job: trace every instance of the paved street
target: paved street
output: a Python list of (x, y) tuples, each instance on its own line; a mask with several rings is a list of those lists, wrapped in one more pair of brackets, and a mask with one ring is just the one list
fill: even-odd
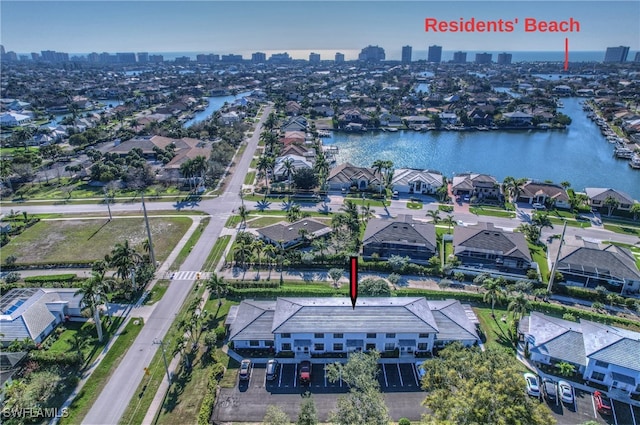
[[(154, 340), (163, 338), (192, 287), (195, 280), (173, 280), (163, 297), (148, 319), (138, 337), (116, 369), (100, 395), (83, 421), (86, 424), (117, 424), (128, 405), (144, 375), (144, 367), (149, 365), (159, 346), (152, 344)], [(236, 161), (236, 170), (231, 178), (226, 191), (220, 198), (202, 204), (197, 207), (212, 214), (212, 219), (189, 256), (183, 264), (182, 269), (187, 271), (200, 270), (224, 225), (228, 212), (240, 205), (239, 192), (254, 152), (257, 146), (262, 125), (272, 108), (268, 106), (264, 110), (259, 123), (251, 138), (242, 158)], [(172, 209), (163, 202), (146, 204), (149, 210)], [(112, 208), (119, 210), (124, 207), (131, 209), (131, 205), (116, 204)], [(64, 206), (64, 211), (75, 212), (82, 209), (69, 208), (77, 206)], [(53, 207), (47, 206), (48, 212), (52, 211)]]

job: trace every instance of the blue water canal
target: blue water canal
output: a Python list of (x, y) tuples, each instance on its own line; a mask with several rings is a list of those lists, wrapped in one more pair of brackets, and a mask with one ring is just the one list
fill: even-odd
[(358, 166), (370, 166), (375, 159), (393, 160), (395, 168), (407, 167), (436, 170), (451, 178), (454, 174), (471, 171), (491, 174), (501, 181), (505, 176), (524, 177), (541, 180), (551, 180), (555, 182), (569, 181), (576, 192), (588, 187), (611, 187), (625, 192), (640, 201), (640, 171), (630, 168), (627, 160), (616, 159), (613, 154), (613, 145), (609, 144), (601, 134), (598, 127), (587, 117), (580, 103), (584, 99), (576, 98), (562, 98), (565, 107), (561, 111), (572, 118), (572, 124), (565, 130), (541, 131), (480, 131), (476, 132), (436, 131), (423, 132), (401, 131), (395, 133), (383, 132), (369, 132), (364, 134), (334, 133), (331, 138), (322, 139), (325, 144), (339, 146), (338, 163), (347, 161)]
[(207, 107), (202, 111), (195, 113), (194, 117), (183, 124), (185, 128), (205, 120), (209, 118), (212, 114), (219, 110), (226, 103), (232, 104), (236, 100), (246, 96), (250, 96), (251, 92), (244, 92), (238, 94), (235, 96), (225, 96), (207, 97), (208, 103)]

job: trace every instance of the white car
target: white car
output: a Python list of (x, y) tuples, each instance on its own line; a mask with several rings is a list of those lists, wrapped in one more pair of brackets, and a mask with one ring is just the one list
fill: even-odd
[(544, 205), (543, 205), (539, 203), (533, 203), (532, 206), (535, 209), (543, 209), (545, 208)]
[(424, 377), (426, 373), (423, 367), (422, 366), (424, 362), (425, 361), (419, 361), (415, 363), (416, 369), (418, 375), (418, 379), (420, 380)]
[(561, 399), (564, 403), (570, 404), (574, 404), (574, 399), (573, 390), (570, 384), (564, 380), (560, 380), (559, 382), (558, 380), (558, 386)]
[(536, 397), (540, 397), (540, 390), (539, 381), (537, 376), (531, 373), (524, 373), (524, 377), (526, 382), (527, 394)]

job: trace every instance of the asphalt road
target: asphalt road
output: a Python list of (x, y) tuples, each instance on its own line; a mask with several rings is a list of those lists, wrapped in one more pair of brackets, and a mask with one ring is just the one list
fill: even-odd
[[(144, 367), (148, 366), (159, 347), (153, 341), (164, 337), (186, 297), (191, 292), (194, 281), (174, 280), (147, 321), (134, 343), (116, 369), (84, 420), (84, 424), (117, 424), (133, 396), (144, 375)], [(239, 193), (252, 158), (258, 143), (262, 125), (272, 108), (267, 105), (242, 157), (237, 161), (235, 170), (225, 193), (217, 199), (205, 201), (193, 207), (210, 213), (212, 218), (196, 245), (183, 264), (182, 270), (200, 270), (219, 235), (231, 210), (240, 206)], [(69, 205), (61, 208), (66, 212), (97, 211), (88, 207), (99, 207), (101, 212), (106, 208), (100, 205)], [(128, 211), (140, 208), (140, 204), (117, 204), (112, 207), (114, 211)], [(172, 209), (173, 203), (147, 203), (147, 210)], [(46, 206), (48, 212), (56, 211), (58, 207)]]

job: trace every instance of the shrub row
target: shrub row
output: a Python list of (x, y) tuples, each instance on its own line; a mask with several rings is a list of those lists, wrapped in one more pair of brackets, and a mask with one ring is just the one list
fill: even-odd
[(199, 425), (209, 425), (215, 401), (217, 385), (219, 380), (224, 374), (224, 368), (221, 363), (216, 363), (212, 368), (209, 374), (206, 393), (201, 405), (198, 416), (197, 423)]
[(82, 365), (83, 361), (82, 355), (77, 352), (53, 352), (46, 350), (32, 350), (29, 354), (29, 359), (39, 363), (49, 365), (61, 365), (70, 366), (78, 368)]
[(77, 274), (70, 273), (68, 274), (49, 275), (37, 276), (28, 276), (24, 278), (24, 282), (29, 283), (35, 283), (58, 282), (68, 282), (73, 281), (77, 279)]
[(531, 303), (533, 310), (554, 315), (561, 317), (566, 313), (572, 313), (575, 317), (597, 322), (615, 325), (622, 325), (629, 328), (640, 330), (640, 324), (636, 321), (621, 317), (602, 314), (586, 310), (572, 308), (567, 306), (550, 303), (540, 302), (535, 301)]
[(298, 288), (293, 287), (275, 288), (258, 288), (238, 289), (231, 287), (228, 290), (227, 298), (237, 300), (247, 298), (262, 298), (273, 299), (279, 297), (331, 296), (338, 295), (346, 295), (346, 288), (344, 288), (337, 290), (328, 286), (324, 287), (319, 286), (311, 287), (306, 287), (302, 285)]
[(237, 289), (260, 288), (280, 288), (279, 280), (273, 280), (265, 282), (261, 281), (245, 281), (229, 282), (229, 286)]

